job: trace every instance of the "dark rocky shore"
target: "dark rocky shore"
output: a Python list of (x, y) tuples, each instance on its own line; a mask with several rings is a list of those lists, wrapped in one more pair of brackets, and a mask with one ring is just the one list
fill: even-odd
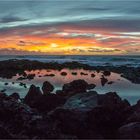
[[(90, 66), (86, 64), (82, 64), (77, 62), (68, 62), (61, 64), (55, 62), (45, 63), (36, 61), (24, 60), (11, 59), (11, 60), (0, 61), (0, 77), (5, 78), (11, 78), (17, 74), (17, 73), (22, 76), (18, 79), (20, 80), (25, 79), (29, 79), (29, 80), (33, 79), (35, 75), (26, 75), (25, 70), (33, 70), (40, 69), (38, 70), (44, 69), (48, 69), (61, 70), (65, 68), (72, 69), (77, 69), (92, 70), (96, 70), (97, 72), (104, 71), (104, 75), (108, 75), (110, 72), (114, 72), (120, 74), (121, 74), (121, 76), (129, 80), (134, 83), (140, 83), (140, 67), (118, 66), (120, 67), (110, 66)], [(61, 73), (61, 75), (66, 75), (66, 73)], [(55, 76), (53, 75), (45, 75), (48, 76)], [(93, 76), (94, 78), (94, 75)]]
[(53, 92), (54, 88), (52, 84), (47, 81), (42, 84), (42, 90), (34, 85), (31, 86), (27, 94), (24, 99), (20, 99), (18, 93), (14, 93), (8, 97), (5, 93), (0, 93), (0, 138), (9, 139), (7, 138), (20, 139), (53, 139), (57, 138), (62, 139), (85, 139), (89, 138), (96, 139), (122, 139), (131, 138), (133, 139), (140, 138), (140, 101), (138, 101), (136, 105), (131, 106), (127, 100), (123, 100), (114, 92), (110, 92), (103, 95), (99, 94), (95, 91), (87, 91), (90, 89), (94, 89), (96, 85), (87, 83), (83, 80), (77, 80), (63, 85), (62, 90), (57, 91), (55, 95)]
[[(69, 83), (63, 85), (62, 90), (57, 90), (54, 94), (54, 86), (50, 83), (48, 81), (44, 82), (41, 89), (35, 85), (31, 85), (27, 94), (24, 99), (20, 99), (19, 93), (14, 93), (9, 96), (5, 93), (6, 89), (0, 93), (0, 139), (6, 139), (10, 138), (13, 139), (53, 139), (57, 138), (62, 139), (85, 139), (89, 138), (96, 139), (128, 139), (126, 138), (135, 139), (140, 138), (140, 100), (135, 105), (131, 105), (127, 100), (123, 100), (114, 92), (110, 92), (102, 95), (93, 90), (97, 86), (94, 84), (89, 84), (83, 80), (76, 80)], [(16, 80), (22, 80), (26, 79), (31, 80), (35, 78), (35, 74), (26, 74), (24, 70), (35, 70), (48, 69), (61, 70), (65, 68), (72, 69), (77, 69), (94, 70), (98, 72), (102, 72), (101, 83), (103, 87), (107, 83), (112, 85), (112, 81), (108, 81), (106, 77), (111, 75), (111, 72), (119, 73), (124, 77), (134, 83), (140, 83), (140, 69), (138, 66), (137, 68), (124, 66), (119, 67), (109, 66), (96, 67), (78, 63), (79, 62), (72, 62), (60, 64), (58, 63), (45, 63), (36, 61), (22, 60), (8, 60), (4, 61), (0, 61), (0, 78), (11, 78), (17, 74), (21, 76)], [(62, 76), (66, 76), (68, 74), (62, 71), (61, 74)], [(95, 77), (94, 72), (91, 76), (91, 79)], [(73, 72), (72, 75), (77, 75), (77, 73)], [(20, 83), (21, 86), (25, 86), (27, 88), (23, 83)], [(88, 75), (85, 73), (81, 73), (81, 75)], [(51, 74), (45, 76), (55, 76)], [(5, 83), (6, 86), (9, 83)]]

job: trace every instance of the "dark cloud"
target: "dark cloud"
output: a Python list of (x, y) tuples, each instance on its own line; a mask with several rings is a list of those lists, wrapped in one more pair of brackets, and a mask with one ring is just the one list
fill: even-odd
[(18, 18), (20, 17), (10, 16), (7, 16), (0, 18), (0, 23), (8, 23), (13, 22), (26, 21), (26, 19)]
[(16, 44), (19, 46), (35, 46), (46, 45), (46, 43), (39, 42), (35, 42), (34, 40), (34, 42), (28, 41), (20, 41)]
[(17, 50), (13, 48), (10, 49), (0, 49), (0, 55), (10, 55), (8, 54), (13, 55), (41, 55), (45, 54), (45, 53), (33, 51)]

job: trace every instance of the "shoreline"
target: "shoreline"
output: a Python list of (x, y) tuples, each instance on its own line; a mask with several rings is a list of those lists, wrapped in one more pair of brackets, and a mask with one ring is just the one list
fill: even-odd
[[(78, 79), (68, 83), (66, 83), (63, 85), (61, 90), (57, 90), (55, 94), (54, 91), (55, 87), (48, 81), (43, 82), (41, 88), (37, 86), (32, 84), (24, 98), (20, 98), (19, 93), (14, 93), (8, 96), (8, 95), (4, 93), (0, 93), (0, 138), (27, 139), (88, 139), (119, 139), (136, 138), (140, 138), (140, 132), (139, 134), (140, 126), (140, 115), (139, 111), (140, 105), (140, 101), (139, 99), (135, 105), (131, 105), (128, 100), (122, 98), (115, 92), (106, 92), (105, 94), (101, 94), (96, 91), (96, 86), (94, 82), (89, 84), (84, 80)], [(112, 84), (111, 81), (107, 81), (106, 76), (108, 76), (113, 72), (120, 74), (124, 77), (130, 80), (131, 82), (139, 84), (140, 82), (138, 76), (140, 68), (129, 67), (125, 66), (118, 67), (100, 66), (91, 66), (83, 64), (76, 62), (69, 62), (61, 64), (57, 63), (45, 63), (36, 61), (24, 60), (6, 60), (4, 61), (0, 61), (0, 77), (5, 78), (10, 78), (18, 74), (21, 76), (20, 79), (26, 79), (30, 80), (34, 79), (35, 74), (27, 74), (23, 71), (28, 70), (37, 70), (48, 69), (61, 70), (65, 68), (74, 70), (76, 69), (93, 70), (97, 72), (97, 73), (101, 72), (101, 84), (103, 85), (109, 82)], [(60, 72), (61, 75), (64, 76), (68, 73), (65, 72)], [(22, 82), (20, 86), (26, 86)], [(86, 76), (87, 73), (80, 73)], [(93, 73), (89, 76), (95, 76)], [(51, 75), (45, 75), (48, 76), (53, 76)]]
[(133, 83), (138, 84), (140, 83), (140, 67), (136, 67), (122, 66), (117, 67), (113, 66), (92, 66), (85, 64), (80, 63), (75, 61), (71, 62), (66, 62), (61, 64), (56, 62), (42, 62), (36, 61), (26, 60), (10, 59), (12, 60), (8, 60), (0, 61), (0, 68), (1, 66), (0, 73), (0, 77), (3, 78), (10, 78), (18, 73), (21, 75), (25, 73), (23, 72), (26, 70), (35, 70), (40, 69), (38, 70), (44, 69), (48, 69), (61, 70), (65, 68), (72, 69), (81, 69), (88, 70), (103, 71), (107, 71), (114, 72), (120, 74), (121, 74), (121, 76), (129, 80)]
[(99, 94), (95, 91), (86, 91), (90, 88), (94, 89), (96, 85), (87, 83), (83, 80), (76, 80), (69, 83), (63, 85), (62, 91), (57, 91), (57, 94), (53, 94), (53, 85), (47, 81), (44, 82), (42, 86), (42, 92), (39, 87), (34, 86), (36, 85), (31, 85), (29, 90), (27, 94), (24, 99), (20, 99), (18, 93), (14, 93), (9, 96), (3, 93), (0, 94), (0, 138), (9, 139), (45, 139), (119, 139), (140, 138), (139, 127), (140, 129), (140, 113), (139, 115), (140, 100), (134, 105), (130, 105), (127, 100), (123, 100), (118, 96), (116, 92), (109, 92), (103, 95)]

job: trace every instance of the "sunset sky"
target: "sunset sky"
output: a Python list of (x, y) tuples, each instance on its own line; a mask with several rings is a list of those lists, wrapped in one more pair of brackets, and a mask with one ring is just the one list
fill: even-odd
[(6, 1), (0, 1), (0, 54), (36, 54), (59, 55), (121, 55), (140, 55), (140, 0), (31, 0), (22, 1), (16, 0), (17, 1), (9, 0), (10, 1), (4, 0)]

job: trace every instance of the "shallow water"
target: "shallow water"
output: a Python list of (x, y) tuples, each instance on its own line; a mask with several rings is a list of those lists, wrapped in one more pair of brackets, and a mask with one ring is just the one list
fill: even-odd
[[(59, 89), (61, 89), (63, 85), (77, 79), (83, 79), (89, 83), (93, 83), (96, 84), (96, 88), (94, 90), (98, 92), (99, 94), (103, 94), (109, 92), (116, 92), (123, 98), (129, 99), (128, 100), (132, 103), (130, 104), (136, 103), (137, 100), (140, 99), (140, 92), (139, 94), (140, 89), (140, 85), (138, 84), (134, 84), (124, 78), (122, 78), (119, 74), (113, 73), (112, 72), (110, 76), (106, 76), (109, 82), (113, 80), (113, 84), (107, 84), (104, 86), (101, 85), (101, 78), (103, 74), (100, 71), (99, 73), (95, 71), (79, 69), (74, 70), (64, 69), (60, 71), (56, 70), (47, 70), (43, 69), (45, 70), (40, 70), (24, 71), (28, 74), (35, 74), (35, 76), (33, 80), (27, 80), (29, 79), (23, 80), (18, 80), (16, 79), (20, 77), (18, 74), (11, 79), (4, 79), (0, 78), (0, 90), (6, 89), (6, 93), (9, 95), (14, 92), (18, 92), (22, 98), (26, 95), (31, 84), (34, 84), (41, 87), (44, 81), (48, 81), (54, 85), (56, 87), (55, 88), (54, 92)], [(19, 86), (20, 82), (25, 83), (27, 87), (26, 89), (24, 86)], [(61, 75), (61, 72), (65, 72), (68, 74), (65, 76)], [(46, 76), (44, 75), (54, 74), (54, 76)], [(95, 74), (95, 77), (91, 77), (91, 74)], [(4, 85), (7, 81), (8, 85)], [(74, 72), (76, 75), (71, 74)], [(83, 73), (82, 75), (80, 74)]]

